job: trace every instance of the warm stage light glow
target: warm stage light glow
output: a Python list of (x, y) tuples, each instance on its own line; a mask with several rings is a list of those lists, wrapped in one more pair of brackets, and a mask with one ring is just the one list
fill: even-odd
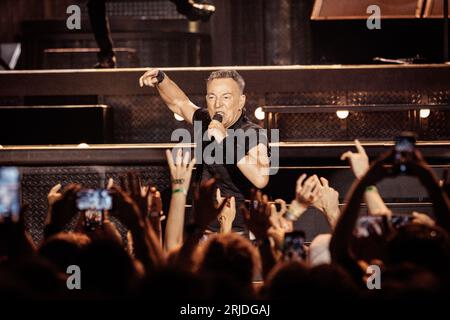
[(184, 118), (179, 115), (175, 113), (174, 114), (174, 118), (178, 121), (184, 121)]
[(263, 108), (259, 107), (255, 110), (254, 114), (255, 116), (258, 120), (263, 120), (265, 117), (265, 112), (261, 109)]
[(420, 118), (427, 118), (430, 114), (430, 109), (420, 109)]
[(81, 148), (89, 148), (89, 145), (86, 143), (81, 143), (76, 147)]
[(339, 119), (346, 119), (348, 117), (349, 113), (349, 111), (347, 110), (339, 110), (335, 112), (337, 113), (336, 114)]

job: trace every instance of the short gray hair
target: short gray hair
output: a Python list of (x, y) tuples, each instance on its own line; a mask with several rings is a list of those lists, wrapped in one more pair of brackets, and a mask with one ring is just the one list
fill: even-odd
[(237, 83), (239, 88), (242, 94), (244, 92), (245, 84), (245, 82), (241, 75), (235, 70), (216, 70), (218, 71), (213, 71), (209, 76), (207, 80), (207, 83), (215, 79), (231, 78), (232, 79)]

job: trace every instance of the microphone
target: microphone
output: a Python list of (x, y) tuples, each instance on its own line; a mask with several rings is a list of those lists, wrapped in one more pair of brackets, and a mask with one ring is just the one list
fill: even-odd
[[(216, 120), (217, 121), (221, 123), (222, 123), (223, 119), (223, 115), (220, 113), (215, 113), (213, 117), (212, 116), (212, 121)], [(208, 138), (212, 141), (214, 141), (215, 140), (214, 135), (214, 131), (218, 130), (216, 129), (209, 129), (208, 132)]]
[(221, 122), (223, 121), (223, 115), (220, 113), (215, 113), (212, 119), (213, 120), (215, 120)]

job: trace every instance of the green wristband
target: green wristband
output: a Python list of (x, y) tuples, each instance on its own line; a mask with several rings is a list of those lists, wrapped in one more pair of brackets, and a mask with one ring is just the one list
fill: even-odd
[(365, 190), (367, 192), (372, 191), (376, 191), (376, 186), (372, 185), (368, 186), (367, 186)]
[(186, 190), (183, 188), (176, 188), (178, 189), (173, 189), (172, 192), (173, 194), (178, 193), (183, 193), (186, 197), (187, 193)]

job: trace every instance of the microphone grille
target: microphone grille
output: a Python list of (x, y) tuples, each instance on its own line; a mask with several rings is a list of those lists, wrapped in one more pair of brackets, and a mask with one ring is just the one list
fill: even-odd
[(213, 116), (212, 120), (216, 120), (217, 121), (222, 122), (223, 118), (222, 114), (218, 113), (217, 113)]

